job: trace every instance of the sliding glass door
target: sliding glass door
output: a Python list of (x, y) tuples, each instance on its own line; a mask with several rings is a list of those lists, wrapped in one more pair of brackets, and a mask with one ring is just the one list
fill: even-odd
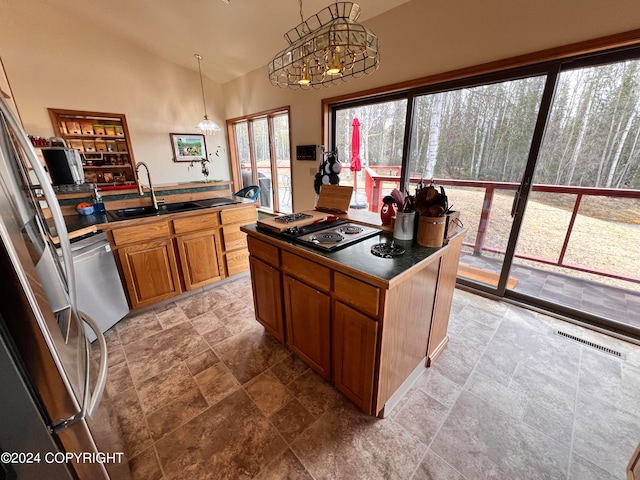
[(498, 291), (500, 277), (513, 225), (512, 209), (515, 194), (521, 188), (519, 183), (523, 178), (530, 152), (546, 77), (536, 76), (430, 94), (418, 95), (414, 98), (414, 107), (408, 163), (408, 183), (413, 185), (434, 179), (446, 189), (452, 209), (463, 212), (463, 222), (468, 231), (463, 248), (459, 275), (482, 284), (487, 290)]
[[(467, 230), (458, 273), (458, 283), (496, 295), (509, 297), (640, 338), (640, 254), (640, 64), (640, 47), (634, 47), (461, 79), (358, 100), (331, 105), (330, 144), (347, 156), (354, 115), (367, 118), (366, 128), (359, 128), (367, 162), (362, 181), (371, 211), (379, 211), (382, 198), (394, 188), (414, 193), (416, 184), (433, 182), (445, 188), (453, 210), (458, 210)], [(388, 105), (403, 107), (390, 116)]]
[(511, 288), (514, 292), (532, 296), (542, 301), (580, 311), (583, 315), (601, 317), (621, 328), (625, 325), (640, 328), (640, 151), (640, 60), (624, 60), (600, 66), (575, 66), (560, 73), (548, 123), (533, 177), (533, 190), (529, 199), (510, 274), (518, 283)]

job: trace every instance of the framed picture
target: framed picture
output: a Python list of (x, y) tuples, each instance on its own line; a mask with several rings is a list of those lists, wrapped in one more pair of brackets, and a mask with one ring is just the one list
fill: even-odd
[(170, 133), (175, 162), (190, 162), (194, 160), (200, 160), (207, 157), (205, 139), (204, 135), (198, 134), (188, 134)]

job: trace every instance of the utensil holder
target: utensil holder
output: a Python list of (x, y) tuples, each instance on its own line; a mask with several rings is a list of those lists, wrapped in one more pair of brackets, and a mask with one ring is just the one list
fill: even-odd
[(427, 247), (442, 247), (444, 240), (444, 236), (446, 221), (446, 216), (438, 217), (429, 217), (420, 215), (419, 220), (417, 236), (416, 240), (419, 245)]

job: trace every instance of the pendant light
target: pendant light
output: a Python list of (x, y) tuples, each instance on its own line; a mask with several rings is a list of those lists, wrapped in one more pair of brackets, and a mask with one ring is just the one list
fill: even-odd
[(204, 109), (204, 118), (195, 126), (196, 130), (206, 135), (211, 135), (215, 132), (221, 130), (219, 126), (214, 122), (212, 120), (208, 119), (203, 81), (200, 63), (203, 57), (198, 54), (193, 54), (197, 60), (201, 87), (202, 97)]

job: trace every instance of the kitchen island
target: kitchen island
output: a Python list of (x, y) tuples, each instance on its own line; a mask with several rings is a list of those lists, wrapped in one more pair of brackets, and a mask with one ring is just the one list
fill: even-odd
[(248, 236), (250, 266), (256, 318), (270, 333), (327, 380), (331, 382), (365, 413), (385, 417), (415, 381), (445, 348), (448, 340), (447, 328), (461, 247), (466, 230), (461, 230), (441, 248), (422, 247), (411, 241), (396, 241), (407, 250), (404, 255), (390, 259), (377, 257), (371, 253), (371, 247), (379, 242), (392, 242), (392, 233), (385, 231), (336, 251), (327, 252), (301, 245), (255, 225), (241, 227)]

